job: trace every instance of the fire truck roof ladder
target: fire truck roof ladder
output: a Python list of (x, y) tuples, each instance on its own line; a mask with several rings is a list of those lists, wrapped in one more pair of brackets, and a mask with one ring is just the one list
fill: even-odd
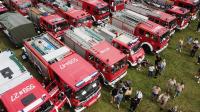
[(55, 13), (55, 10), (51, 9), (50, 7), (46, 6), (43, 4), (38, 4), (38, 6), (39, 10), (43, 13), (51, 13), (51, 14)]
[(132, 26), (136, 26), (137, 24), (141, 22), (146, 23), (149, 25), (151, 25), (146, 22), (146, 21), (149, 19), (143, 16), (141, 16), (141, 15), (129, 10), (124, 10), (120, 12), (119, 12), (116, 14), (117, 18), (121, 19), (119, 20), (124, 20), (125, 23), (125, 21), (129, 23), (127, 24), (131, 24)]
[(78, 27), (80, 28), (75, 28), (72, 30), (67, 30), (66, 33), (68, 37), (77, 42), (81, 45), (85, 47), (87, 49), (89, 49), (94, 46), (94, 44), (100, 43), (98, 42), (102, 40), (103, 40), (103, 36), (102, 38), (101, 36), (97, 34), (93, 31), (88, 28), (84, 27)]
[(126, 9), (136, 12), (137, 12), (143, 15), (149, 15), (154, 16), (160, 18), (161, 15), (159, 14), (153, 13), (152, 14), (153, 10), (141, 4), (135, 3), (131, 4), (125, 5)]

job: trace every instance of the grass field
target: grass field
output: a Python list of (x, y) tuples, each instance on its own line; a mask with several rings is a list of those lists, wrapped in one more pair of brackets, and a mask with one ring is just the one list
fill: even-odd
[[(130, 69), (128, 70), (128, 74), (125, 78), (125, 79), (132, 80), (133, 84), (132, 86), (134, 91), (134, 92), (139, 89), (144, 93), (144, 97), (139, 106), (137, 110), (137, 112), (160, 112), (160, 109), (157, 103), (153, 102), (150, 100), (151, 94), (151, 88), (156, 84), (160, 85), (162, 90), (164, 91), (166, 87), (166, 83), (169, 78), (174, 77), (176, 78), (178, 82), (183, 81), (184, 81), (185, 85), (185, 88), (182, 94), (178, 97), (174, 99), (170, 99), (169, 104), (168, 102), (167, 107), (170, 107), (176, 105), (180, 106), (180, 107), (183, 112), (200, 112), (200, 84), (197, 84), (195, 80), (194, 79), (194, 74), (200, 66), (195, 64), (197, 58), (193, 58), (189, 57), (189, 51), (190, 49), (185, 48), (183, 52), (182, 53), (178, 53), (175, 51), (177, 42), (180, 38), (185, 39), (189, 36), (196, 37), (200, 39), (200, 33), (196, 32), (196, 30), (197, 22), (193, 21), (189, 26), (188, 28), (182, 31), (177, 31), (175, 35), (172, 36), (170, 43), (167, 49), (163, 52), (162, 52), (161, 56), (166, 59), (167, 63), (167, 66), (165, 70), (162, 75), (156, 79), (147, 77), (147, 69), (143, 69), (142, 71), (137, 71), (134, 69)], [(109, 95), (110, 90), (107, 88), (103, 88), (102, 93), (100, 100), (89, 108), (84, 111), (89, 112), (127, 112), (127, 108), (129, 107), (129, 102), (125, 103), (123, 102), (120, 110), (117, 110), (115, 105), (110, 104), (110, 93)], [(21, 50), (17, 49), (15, 49), (6, 37), (1, 33), (0, 34), (0, 49), (9, 48), (10, 48), (15, 51), (18, 57), (20, 58)], [(24, 62), (24, 63), (28, 69), (32, 72), (32, 74), (38, 78), (37, 74), (34, 70), (32, 66), (27, 62)], [(151, 55), (147, 55), (146, 58), (150, 60), (153, 64), (156, 56)]]

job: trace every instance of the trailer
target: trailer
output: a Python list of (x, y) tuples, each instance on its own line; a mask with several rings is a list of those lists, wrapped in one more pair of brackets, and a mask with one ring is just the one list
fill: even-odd
[(3, 29), (3, 31), (8, 38), (9, 38), (11, 42), (15, 44), (16, 47), (18, 47), (22, 46), (23, 40), (27, 38), (29, 38), (36, 35), (36, 32), (35, 32), (33, 23), (26, 18), (21, 15), (17, 13), (8, 12), (6, 13), (5, 13), (1, 15), (0, 16), (0, 24), (2, 25)]
[(0, 62), (4, 63), (0, 65), (0, 75), (1, 73), (0, 82), (0, 107), (2, 112), (34, 112), (43, 111), (53, 112), (58, 111), (54, 105), (53, 104), (53, 100), (46, 90), (42, 87), (42, 86), (27, 70), (19, 61), (14, 54), (15, 53), (9, 50), (7, 50), (0, 53)]
[(63, 35), (64, 39), (65, 44), (66, 44), (89, 62), (97, 69), (101, 72), (102, 76), (101, 75), (102, 80), (104, 83), (109, 85), (112, 86), (118, 81), (127, 75), (127, 67), (128, 67), (126, 63), (127, 62), (126, 55), (114, 47), (104, 40), (104, 38), (100, 35), (94, 32), (93, 30), (86, 27), (79, 27), (77, 28), (72, 28), (71, 30), (67, 30), (64, 36)]
[[(43, 33), (43, 34), (33, 37), (25, 41), (24, 45), (30, 60), (41, 74), (42, 77), (49, 77), (47, 78), (51, 81), (49, 82), (55, 82), (55, 84), (59, 89), (54, 92), (54, 94), (57, 94), (57, 92), (64, 92), (65, 97), (62, 101), (67, 103), (74, 111), (79, 112), (95, 103), (100, 97), (101, 93), (100, 92), (101, 88), (100, 84), (98, 80), (99, 74), (97, 70), (85, 60), (68, 47), (66, 46), (60, 41), (54, 37), (49, 33)], [(47, 83), (46, 85), (47, 89), (49, 86)]]
[(144, 16), (148, 17), (148, 19), (152, 21), (169, 29), (170, 31), (170, 35), (173, 35), (175, 32), (175, 30), (177, 26), (176, 20), (176, 16), (171, 15), (162, 11), (153, 9), (144, 5), (140, 3), (133, 2), (130, 4), (128, 4), (124, 7), (127, 9), (140, 14)]
[(148, 20), (148, 18), (144, 16), (129, 10), (127, 10), (125, 9), (124, 11), (118, 12), (114, 15), (112, 17), (112, 25), (113, 25), (127, 32), (139, 37), (141, 44), (141, 45), (147, 53), (148, 52), (153, 52), (158, 53), (164, 50), (168, 46), (169, 36), (170, 33), (168, 29), (160, 25)]
[(60, 38), (66, 29), (67, 30), (69, 27), (69, 25), (67, 20), (55, 13), (57, 12), (51, 8), (43, 4), (38, 4), (36, 9), (36, 7), (29, 8), (31, 9), (28, 12), (29, 17), (32, 22), (33, 22), (35, 26), (37, 31), (40, 33), (47, 31), (51, 32), (55, 37)]
[(107, 3), (102, 0), (71, 0), (71, 3), (74, 5), (82, 8), (82, 10), (85, 10), (93, 16), (94, 16), (95, 21), (100, 20), (104, 21), (108, 21), (109, 19), (110, 14), (109, 10), (109, 6), (108, 3)]
[(114, 26), (109, 24), (105, 24), (104, 26), (100, 26), (94, 29), (95, 33), (96, 32), (105, 38), (105, 40), (112, 44), (115, 47), (125, 54), (127, 55), (128, 61), (129, 66), (136, 66), (138, 64), (138, 60), (143, 60), (145, 58), (145, 54), (143, 48), (141, 48), (139, 38), (129, 33), (127, 33), (118, 28)]
[(22, 15), (26, 17), (28, 17), (27, 12), (29, 9), (29, 8), (33, 6), (32, 2), (30, 1), (32, 0), (4, 0), (4, 2), (7, 6), (8, 8), (9, 6), (10, 10), (14, 10), (15, 12), (15, 10)]

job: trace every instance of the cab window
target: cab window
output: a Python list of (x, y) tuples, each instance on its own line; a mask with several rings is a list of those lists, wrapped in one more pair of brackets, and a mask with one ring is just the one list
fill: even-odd
[(93, 55), (89, 55), (88, 59), (92, 61), (95, 61), (95, 57)]
[(139, 34), (142, 36), (144, 36), (144, 30), (143, 29), (139, 29)]
[(115, 48), (120, 49), (120, 45), (117, 43), (115, 43), (113, 44)]
[(0, 112), (7, 112), (7, 111), (3, 103), (2, 102), (1, 100), (0, 103)]

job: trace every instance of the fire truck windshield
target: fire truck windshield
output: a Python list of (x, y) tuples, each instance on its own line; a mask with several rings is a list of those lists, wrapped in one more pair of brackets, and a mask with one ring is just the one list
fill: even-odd
[(169, 23), (169, 27), (171, 28), (175, 26), (176, 24), (176, 20), (171, 21)]
[(125, 59), (123, 59), (113, 65), (110, 66), (112, 74), (114, 74), (115, 73), (126, 65), (126, 63)]
[(79, 100), (80, 102), (85, 101), (91, 97), (92, 97), (92, 95), (98, 91), (99, 87), (99, 82), (100, 81), (96, 80), (95, 81), (89, 84), (81, 89), (75, 93), (75, 98)]
[(131, 48), (131, 54), (133, 54), (138, 51), (141, 47), (139, 43), (135, 45)]
[(109, 11), (109, 10), (108, 6), (104, 6), (106, 7), (97, 8), (97, 13), (99, 14), (103, 14)]
[(178, 19), (182, 19), (187, 18), (190, 16), (189, 12), (185, 14), (178, 14), (177, 17)]
[(46, 102), (39, 107), (35, 112), (49, 112), (53, 107), (53, 106), (50, 101), (48, 101)]
[(92, 17), (91, 16), (87, 16), (83, 18), (81, 18), (77, 21), (79, 25), (79, 23), (84, 23), (90, 20), (92, 20)]
[(69, 25), (66, 21), (64, 22), (62, 22), (54, 25), (53, 28), (54, 29), (56, 29), (54, 31), (56, 32), (66, 29)]
[(119, 4), (123, 3), (123, 1), (121, 0), (114, 0), (114, 6), (118, 5)]
[(24, 3), (19, 5), (19, 8), (22, 9), (28, 8), (31, 7), (31, 2), (24, 2)]
[(160, 37), (160, 42), (164, 42), (162, 41), (166, 40), (167, 36), (168, 38), (170, 33), (169, 31), (167, 32)]

